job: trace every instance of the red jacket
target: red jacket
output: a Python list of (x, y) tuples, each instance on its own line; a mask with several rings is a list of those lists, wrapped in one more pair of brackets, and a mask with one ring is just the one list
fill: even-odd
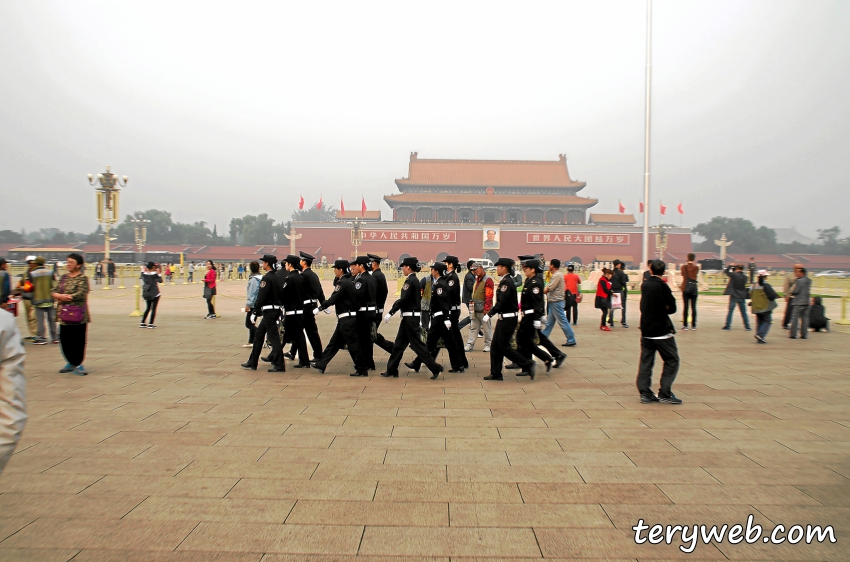
[(205, 273), (204, 281), (207, 286), (211, 288), (216, 288), (216, 271), (211, 269)]
[(611, 282), (606, 277), (602, 276), (599, 280), (597, 288), (596, 296), (598, 297), (607, 298), (611, 296)]

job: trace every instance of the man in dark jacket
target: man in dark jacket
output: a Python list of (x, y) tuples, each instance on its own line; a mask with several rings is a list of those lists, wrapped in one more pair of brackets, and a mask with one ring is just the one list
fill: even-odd
[(743, 265), (739, 264), (734, 266), (730, 264), (725, 271), (726, 275), (730, 278), (723, 295), (729, 295), (729, 301), (728, 312), (725, 324), (722, 329), (730, 331), (732, 319), (736, 306), (740, 309), (746, 332), (751, 330), (746, 308), (746, 300), (748, 296), (747, 278), (743, 271)]
[[(612, 292), (620, 293), (621, 299), (621, 324), (624, 329), (629, 327), (626, 321), (626, 302), (628, 290), (628, 283), (629, 279), (624, 270), (625, 264), (619, 260), (614, 260), (612, 264), (614, 268), (611, 280), (611, 288)], [(609, 314), (608, 325), (614, 326), (614, 319), (615, 309), (611, 308)]]
[[(469, 260), (467, 263), (467, 272), (464, 277), (462, 291), (462, 303), (467, 310), (472, 299), (472, 295), (476, 280), (475, 269), (473, 266), (476, 260)], [(458, 322), (458, 328), (462, 329), (471, 323), (472, 315), (468, 315)]]
[[(677, 312), (676, 301), (668, 284), (661, 279), (666, 267), (662, 260), (654, 260), (650, 267), (651, 276), (641, 285), (640, 319), (641, 341), (641, 358), (636, 383), (642, 403), (660, 402), (674, 404), (683, 403), (672, 392), (672, 385), (678, 372), (679, 364), (679, 356), (674, 336), (675, 330), (669, 316)], [(660, 381), (660, 386), (657, 397), (651, 390), (651, 381), (656, 351), (660, 355), (664, 363)]]

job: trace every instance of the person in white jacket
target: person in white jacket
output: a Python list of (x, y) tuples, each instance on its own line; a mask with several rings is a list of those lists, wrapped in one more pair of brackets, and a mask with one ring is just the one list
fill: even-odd
[(0, 313), (0, 473), (1, 475), (12, 454), (20, 438), (27, 419), (25, 389), (24, 362), (26, 353), (21, 341), (21, 336), (12, 314), (3, 309)]

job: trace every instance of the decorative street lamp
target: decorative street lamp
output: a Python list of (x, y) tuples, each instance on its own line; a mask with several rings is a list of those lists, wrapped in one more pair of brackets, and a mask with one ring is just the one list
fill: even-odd
[(354, 257), (356, 258), (358, 255), (358, 251), (359, 247), (362, 243), (362, 235), (361, 222), (359, 218), (353, 222), (349, 223), (352, 227), (351, 234), (351, 242), (354, 247)]
[[(87, 176), (91, 185), (96, 187), (97, 203), (97, 214), (98, 220), (104, 227), (105, 252), (103, 258), (107, 261), (110, 257), (110, 235), (111, 226), (119, 221), (119, 196), (121, 187), (126, 187), (128, 180), (126, 175), (121, 178), (111, 172), (108, 164), (104, 173), (98, 174), (95, 178), (91, 173)], [(109, 289), (108, 283), (104, 288)]]
[(144, 247), (146, 243), (147, 224), (148, 225), (152, 222), (148, 219), (144, 219), (142, 215), (138, 214), (136, 218), (129, 220), (134, 226), (135, 241), (138, 253), (141, 257), (141, 261), (144, 262)]

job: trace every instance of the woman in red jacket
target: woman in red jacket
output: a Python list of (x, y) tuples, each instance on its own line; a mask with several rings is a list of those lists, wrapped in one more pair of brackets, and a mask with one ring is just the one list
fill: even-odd
[(610, 301), (612, 293), (611, 284), (610, 280), (613, 274), (612, 270), (605, 268), (602, 271), (603, 274), (598, 283), (595, 302), (595, 307), (602, 310), (601, 322), (600, 329), (604, 331), (611, 331), (606, 322), (608, 312), (611, 306)]
[(204, 298), (206, 299), (208, 308), (208, 313), (205, 319), (213, 319), (217, 318), (215, 311), (213, 300), (216, 294), (216, 281), (217, 277), (215, 264), (211, 259), (206, 262), (207, 271), (204, 278)]

